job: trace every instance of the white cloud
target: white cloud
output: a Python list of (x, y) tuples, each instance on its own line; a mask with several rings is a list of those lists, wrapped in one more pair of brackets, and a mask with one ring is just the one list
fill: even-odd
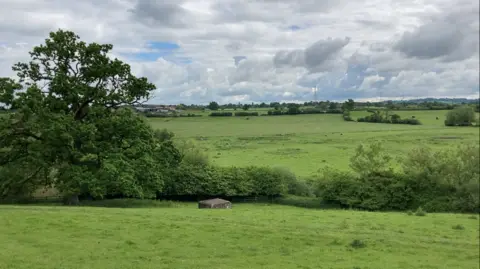
[[(110, 43), (114, 45), (113, 55), (131, 64), (135, 74), (148, 77), (158, 88), (153, 102), (176, 103), (205, 103), (212, 100), (223, 102), (237, 102), (295, 100), (305, 101), (313, 99), (311, 88), (319, 85), (318, 98), (334, 100), (375, 98), (380, 95), (384, 97), (419, 96), (478, 96), (479, 84), (479, 1), (463, 0), (427, 0), (411, 1), (377, 0), (337, 0), (333, 1), (297, 0), (224, 0), (169, 0), (165, 1), (135, 0), (74, 1), (68, 0), (3, 0), (0, 12), (0, 76), (12, 76), (11, 65), (19, 61), (28, 61), (28, 52), (33, 46), (41, 44), (51, 31), (61, 28), (72, 30), (88, 42)], [(180, 48), (166, 54), (152, 54), (151, 58), (133, 57), (137, 53), (150, 53), (154, 50), (146, 46), (150, 42), (168, 42), (177, 44)]]

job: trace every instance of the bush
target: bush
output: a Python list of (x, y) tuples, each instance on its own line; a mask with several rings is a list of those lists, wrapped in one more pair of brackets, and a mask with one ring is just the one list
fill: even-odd
[(355, 248), (364, 248), (366, 247), (366, 243), (361, 240), (356, 239), (354, 240), (350, 243), (350, 247)]
[(233, 113), (231, 112), (213, 112), (209, 114), (209, 116), (214, 117), (229, 117), (233, 115)]
[(452, 226), (452, 229), (457, 230), (464, 230), (465, 228), (463, 225), (459, 224)]
[(350, 113), (350, 111), (347, 110), (343, 112), (343, 119), (346, 121), (355, 121), (351, 118)]
[(326, 113), (329, 114), (342, 114), (343, 112), (343, 110), (339, 109), (330, 109), (326, 110)]
[(243, 111), (241, 112), (235, 112), (235, 116), (239, 117), (252, 116), (259, 116), (259, 113), (257, 112), (247, 112)]
[(418, 207), (416, 211), (415, 212), (415, 216), (426, 216), (427, 213), (424, 211), (422, 207)]
[(306, 108), (301, 111), (301, 114), (321, 114), (326, 113), (322, 110), (317, 108)]
[(419, 120), (415, 119), (415, 116), (412, 116), (412, 118), (407, 118), (403, 119), (398, 115), (396, 114), (388, 115), (388, 112), (383, 112), (379, 110), (367, 110), (373, 114), (366, 116), (362, 118), (358, 118), (357, 121), (360, 122), (380, 123), (391, 124), (404, 124), (417, 125), (421, 125), (421, 122)]
[(456, 108), (452, 110), (447, 113), (445, 123), (444, 121), (445, 126), (472, 126), (475, 121), (475, 112), (473, 108), (469, 106), (462, 106)]
[(327, 169), (317, 178), (316, 195), (322, 198), (324, 202), (348, 208), (357, 208), (367, 210), (412, 210), (417, 208), (431, 212), (480, 212), (480, 170), (479, 145), (463, 146), (453, 150), (446, 150), (434, 152), (427, 148), (419, 148), (412, 151), (401, 162), (403, 169), (394, 171), (390, 162), (391, 157), (382, 150), (378, 143), (368, 147), (360, 146), (351, 160), (351, 166), (355, 173)]
[(267, 112), (269, 116), (276, 116), (283, 115), (283, 112), (280, 110), (270, 110)]

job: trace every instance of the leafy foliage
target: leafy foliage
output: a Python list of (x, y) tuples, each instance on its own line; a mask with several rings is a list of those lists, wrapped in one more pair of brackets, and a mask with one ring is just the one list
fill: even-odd
[(445, 122), (445, 126), (471, 126), (475, 121), (475, 112), (473, 108), (469, 106), (463, 106), (455, 108), (447, 113)]
[(131, 110), (122, 106), (132, 105), (149, 98), (150, 92), (156, 88), (144, 78), (138, 78), (131, 74), (130, 66), (117, 59), (110, 59), (107, 55), (112, 48), (110, 44), (84, 43), (72, 32), (59, 30), (51, 33), (45, 44), (35, 47), (30, 53), (31, 61), (27, 63), (18, 63), (12, 67), (19, 78), (18, 82), (4, 78), (0, 80), (0, 101), (18, 109), (15, 113), (0, 119), (0, 194), (4, 196), (21, 193), (27, 195), (40, 186), (54, 186), (66, 195), (78, 195), (84, 193), (99, 197), (119, 194), (131, 197), (153, 197), (163, 184), (160, 172), (164, 166), (173, 165), (178, 156), (172, 145), (158, 139), (149, 125), (138, 115)]
[(251, 116), (259, 116), (259, 113), (257, 112), (249, 112), (244, 111), (240, 112), (235, 112), (235, 114), (234, 115), (238, 117)]
[(390, 114), (389, 111), (371, 110), (369, 108), (368, 112), (372, 113), (371, 114), (362, 118), (362, 117), (358, 118), (357, 121), (360, 122), (380, 123), (395, 124), (421, 125), (421, 122), (414, 117), (410, 118), (403, 119), (397, 114)]
[(329, 169), (324, 170), (318, 181), (316, 194), (326, 202), (332, 203), (347, 207), (351, 207), (369, 210), (399, 210), (414, 209), (421, 207), (429, 211), (474, 212), (480, 212), (480, 201), (479, 197), (480, 189), (480, 169), (478, 165), (480, 161), (478, 145), (472, 145), (464, 146), (454, 150), (434, 151), (428, 148), (418, 148), (409, 153), (407, 157), (402, 160), (403, 171), (394, 171), (389, 162), (391, 158), (383, 152), (379, 144), (374, 144), (367, 148), (360, 146), (351, 160), (351, 167), (356, 173), (345, 172)]
[(230, 117), (234, 114), (231, 112), (213, 112), (209, 114), (209, 116), (214, 117)]
[(354, 110), (355, 106), (355, 103), (353, 99), (349, 99), (342, 104), (342, 109), (345, 111), (350, 111)]
[(213, 110), (218, 110), (220, 107), (218, 103), (214, 101), (212, 101), (212, 103), (211, 101), (207, 107), (208, 109)]

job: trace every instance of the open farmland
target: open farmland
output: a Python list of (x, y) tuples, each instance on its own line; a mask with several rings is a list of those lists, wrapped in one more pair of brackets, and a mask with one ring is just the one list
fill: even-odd
[[(331, 165), (341, 169), (348, 169), (349, 159), (359, 143), (381, 140), (388, 151), (399, 157), (413, 148), (422, 145), (426, 145), (436, 149), (453, 146), (469, 142), (479, 142), (479, 128), (469, 127), (445, 127), (443, 121), (447, 111), (396, 111), (401, 117), (409, 117), (414, 116), (422, 122), (420, 126), (348, 122), (344, 121), (339, 114), (249, 117), (248, 121), (245, 117), (215, 117), (183, 118), (149, 118), (151, 124), (156, 128), (165, 128), (174, 132), (178, 140), (192, 140), (208, 154), (214, 163), (224, 166), (268, 165), (287, 168), (301, 176), (308, 176), (327, 165)], [(353, 118), (366, 115), (368, 112), (359, 111), (351, 113)]]
[(2, 248), (0, 252), (0, 269), (68, 268), (72, 269), (87, 268), (174, 268), (178, 269), (267, 268), (364, 268), (377, 269), (452, 268), (478, 268), (479, 229), (477, 216), (454, 214), (429, 214), (423, 217), (398, 213), (375, 213), (352, 211), (310, 210), (284, 206), (238, 205), (232, 210), (197, 210), (194, 204), (183, 204), (176, 208), (136, 209), (96, 208), (0, 206), (0, 240)]

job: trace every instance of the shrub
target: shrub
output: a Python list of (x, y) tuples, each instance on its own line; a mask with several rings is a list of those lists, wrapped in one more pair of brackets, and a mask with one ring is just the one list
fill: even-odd
[(216, 117), (229, 117), (233, 115), (233, 113), (231, 112), (213, 112), (209, 114), (209, 116)]
[(243, 111), (241, 112), (235, 112), (235, 116), (239, 117), (252, 116), (259, 116), (259, 113), (257, 112), (247, 112)]
[(284, 113), (280, 110), (269, 110), (267, 113), (269, 114), (267, 115), (274, 116), (282, 115)]
[(473, 108), (469, 106), (463, 106), (455, 108), (447, 113), (445, 122), (445, 126), (471, 126), (475, 121), (475, 112)]
[(478, 179), (480, 176), (480, 168), (478, 165), (480, 158), (479, 145), (475, 144), (461, 146), (455, 149), (448, 149), (434, 152), (430, 148), (424, 147), (417, 148), (408, 153), (406, 157), (402, 161), (403, 172), (407, 179), (407, 183), (416, 195), (415, 199), (418, 206), (422, 206), (430, 211), (447, 211), (470, 212), (480, 212), (480, 183)]
[(329, 114), (342, 114), (343, 112), (343, 110), (341, 109), (330, 109), (326, 110), (326, 113)]
[(395, 114), (389, 115), (388, 112), (383, 112), (379, 110), (367, 110), (373, 114), (366, 116), (362, 118), (358, 118), (357, 121), (360, 122), (380, 123), (393, 124), (404, 124), (417, 125), (421, 125), (421, 122), (419, 120), (415, 119), (415, 116), (412, 116), (412, 118), (401, 119), (400, 115)]
[(390, 163), (390, 158), (377, 143), (367, 147), (359, 146), (355, 154), (351, 159), (351, 167), (356, 173), (338, 171), (331, 169), (325, 169), (317, 179), (315, 195), (321, 197), (324, 202), (350, 208), (356, 208), (368, 210), (405, 210), (418, 208), (416, 214), (423, 215), (424, 210), (431, 212), (480, 212), (480, 183), (478, 179), (480, 175), (479, 145), (468, 145), (453, 149), (434, 152), (427, 148), (418, 148), (410, 152), (406, 157), (401, 160), (402, 170), (393, 170)]
[(288, 190), (288, 185), (285, 176), (281, 171), (277, 170), (267, 167), (256, 167), (253, 166), (245, 168), (247, 176), (251, 179), (254, 183), (252, 194), (254, 195), (258, 195), (275, 196), (287, 194)]
[(427, 213), (424, 211), (422, 207), (418, 207), (416, 211), (415, 212), (415, 216), (426, 216)]
[(350, 247), (355, 248), (364, 248), (366, 247), (366, 243), (361, 240), (356, 239), (354, 240), (350, 243)]
[(318, 108), (304, 108), (301, 112), (301, 114), (319, 114), (324, 113), (324, 110), (322, 110)]
[(185, 141), (177, 142), (176, 145), (177, 149), (178, 149), (182, 159), (182, 163), (187, 163), (196, 166), (205, 166), (209, 164), (209, 158), (207, 154), (201, 148), (197, 147), (195, 143), (191, 140), (189, 140)]
[(173, 139), (174, 135), (174, 133), (167, 130), (168, 129), (159, 130), (161, 129), (156, 129), (154, 132), (154, 136), (159, 140), (157, 141), (162, 142)]
[(464, 230), (465, 228), (463, 225), (459, 224), (452, 226), (452, 229), (457, 230)]
[(346, 121), (355, 121), (351, 118), (350, 113), (350, 111), (347, 110), (343, 112), (343, 119)]

